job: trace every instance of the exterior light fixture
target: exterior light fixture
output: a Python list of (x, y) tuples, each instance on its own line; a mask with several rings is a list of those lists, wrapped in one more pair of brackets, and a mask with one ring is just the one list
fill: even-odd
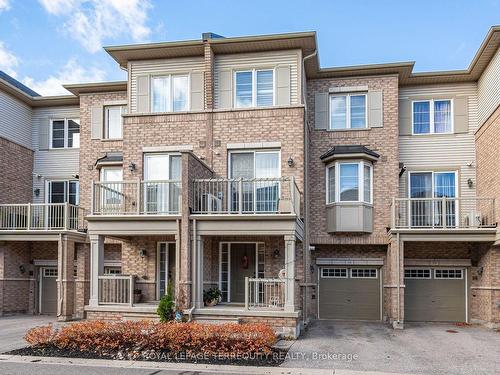
[(279, 249), (276, 249), (275, 251), (274, 249), (273, 256), (275, 259), (279, 258), (280, 253)]
[(130, 172), (134, 172), (136, 169), (136, 164), (132, 162), (128, 165), (128, 168)]
[(34, 191), (35, 196), (38, 197), (40, 194), (40, 190), (39, 188), (35, 188)]
[(289, 167), (292, 167), (294, 165), (294, 161), (292, 157), (289, 157), (289, 159), (287, 161)]
[(473, 187), (473, 182), (471, 178), (470, 177), (467, 181), (468, 187), (471, 188)]
[(145, 258), (147, 255), (147, 251), (144, 249), (140, 249), (139, 252), (139, 254), (141, 258)]

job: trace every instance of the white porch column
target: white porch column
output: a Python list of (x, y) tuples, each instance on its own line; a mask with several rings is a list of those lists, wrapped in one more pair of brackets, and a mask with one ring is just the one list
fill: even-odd
[(90, 293), (89, 306), (98, 306), (98, 277), (104, 273), (104, 236), (100, 235), (90, 235)]
[(286, 272), (285, 291), (285, 311), (295, 311), (295, 243), (295, 236), (291, 235), (284, 236), (285, 244), (285, 268)]

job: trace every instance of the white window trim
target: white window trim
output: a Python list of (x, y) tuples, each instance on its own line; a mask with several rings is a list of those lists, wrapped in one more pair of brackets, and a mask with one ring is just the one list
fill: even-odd
[(100, 168), (99, 179), (100, 177), (100, 182), (114, 182), (112, 181), (107, 181), (103, 179), (104, 175), (104, 171), (109, 170), (121, 170), (122, 172), (122, 181), (123, 179), (123, 167), (121, 166), (104, 166)]
[(256, 170), (255, 160), (256, 162), (255, 154), (270, 153), (277, 153), (278, 155), (278, 160), (279, 172), (277, 177), (275, 178), (281, 178), (281, 150), (279, 149), (260, 150), (250, 149), (242, 149), (240, 150), (230, 150), (228, 153), (228, 168), (227, 172), (228, 174), (228, 178), (233, 178), (231, 174), (232, 169), (231, 160), (231, 156), (232, 154), (243, 153), (253, 153), (254, 155), (253, 161), (254, 163), (253, 168), (254, 166), (254, 174)]
[[(182, 73), (178, 72), (180, 73), (160, 74), (150, 75), (150, 107), (151, 113), (181, 113), (186, 112), (191, 110), (191, 101), (190, 103), (191, 95), (191, 73), (189, 72)], [(165, 78), (169, 76), (170, 88), (169, 86), (170, 92), (170, 98), (167, 104), (167, 111), (160, 111), (156, 112), (153, 110), (154, 106), (154, 88), (152, 83), (154, 78)], [(173, 111), (173, 89), (172, 78), (177, 76), (187, 76), (188, 81), (187, 86), (187, 111)]]
[[(464, 270), (460, 268), (459, 269), (455, 268), (435, 268), (434, 271), (434, 279), (441, 280), (463, 280), (464, 278)], [(437, 277), (437, 271), (443, 271), (441, 270), (446, 270), (456, 272), (456, 271), (460, 271), (460, 277), (451, 277), (453, 278), (447, 277)]]
[[(81, 129), (80, 118), (76, 117), (70, 117), (66, 118), (56, 118), (50, 119), (49, 140), (49, 149), (53, 150), (72, 149), (79, 149), (80, 147), (81, 146), (75, 147), (68, 147), (69, 136), (68, 125), (69, 120), (72, 120), (77, 121), (80, 127), (80, 131), (79, 134), (81, 134)], [(53, 122), (55, 121), (64, 121), (64, 146), (62, 147), (53, 147)], [(81, 137), (80, 139), (80, 144), (81, 142)]]
[[(234, 93), (233, 98), (234, 108), (242, 109), (249, 108), (265, 108), (269, 106), (257, 106), (257, 90), (256, 77), (258, 71), (273, 71), (273, 101), (272, 106), (276, 106), (276, 71), (275, 67), (270, 67), (268, 68), (263, 68), (245, 69), (237, 70), (233, 71), (233, 91)], [(252, 72), (252, 104), (247, 107), (241, 107), (237, 106), (237, 93), (236, 89), (237, 85), (237, 81), (236, 79), (237, 73), (243, 73), (246, 72)]]
[(412, 171), (408, 171), (407, 184), (407, 191), (408, 198), (413, 199), (421, 199), (419, 198), (411, 198), (411, 175), (414, 174), (431, 173), (432, 177), (432, 183), (431, 190), (433, 196), (430, 198), (439, 198), (434, 196), (435, 188), (435, 174), (453, 173), (455, 177), (455, 198), (458, 198), (459, 191), (458, 180), (458, 171), (454, 170), (442, 170), (444, 171), (439, 170), (435, 171), (431, 170), (414, 170)]
[[(353, 267), (355, 268), (350, 268), (349, 272), (349, 276), (350, 278), (359, 279), (377, 279), (378, 277), (378, 269), (376, 268), (367, 268)], [(371, 270), (375, 270), (375, 276), (353, 276), (353, 271), (354, 269), (358, 270), (360, 269), (364, 270), (366, 269)]]
[[(110, 104), (108, 105), (104, 105), (104, 130), (103, 139), (110, 140), (122, 140), (123, 138), (123, 119), (124, 109), (125, 105), (115, 104)], [(113, 138), (109, 137), (109, 118), (107, 109), (112, 108), (112, 107), (116, 107), (120, 108), (121, 122), (120, 124), (121, 128), (122, 137), (117, 138)]]
[[(321, 270), (321, 278), (330, 278), (341, 279), (348, 278), (349, 273), (349, 269), (346, 267), (322, 267)], [(332, 276), (326, 275), (324, 274), (324, 270), (328, 270), (326, 269), (338, 269), (345, 270), (345, 276)]]
[[(343, 203), (356, 203), (373, 204), (373, 198), (374, 194), (373, 189), (373, 164), (369, 162), (362, 160), (357, 159), (355, 160), (341, 159), (343, 160), (337, 160), (326, 165), (325, 171), (326, 181), (325, 180), (326, 186), (326, 194), (325, 198), (326, 200), (326, 204)], [(339, 187), (340, 179), (340, 164), (358, 164), (358, 200), (354, 201), (340, 201), (340, 191)], [(366, 164), (370, 169), (370, 201), (366, 202), (364, 199), (364, 167)], [(333, 166), (335, 167), (335, 192), (334, 194), (335, 200), (332, 202), (329, 201), (329, 168)]]
[[(368, 98), (366, 93), (356, 93), (340, 94), (334, 93), (336, 94), (330, 94), (328, 100), (329, 113), (328, 128), (329, 131), (339, 131), (352, 130), (354, 131), (359, 130), (363, 130), (368, 128)], [(346, 128), (336, 129), (332, 128), (332, 124), (331, 121), (332, 117), (332, 113), (331, 98), (333, 97), (346, 97)], [(350, 112), (351, 104), (351, 96), (365, 96), (365, 126), (362, 128), (351, 128), (351, 116)]]
[[(454, 134), (454, 103), (452, 98), (444, 98), (442, 99), (412, 100), (411, 121), (411, 127), (412, 135), (419, 136), (423, 136), (433, 134)], [(450, 107), (451, 111), (450, 115), (451, 119), (451, 130), (448, 132), (441, 132), (437, 133), (435, 132), (434, 113), (434, 101), (450, 101)], [(430, 115), (430, 126), (429, 133), (414, 133), (414, 103), (420, 103), (424, 102), (429, 102), (430, 112), (429, 117)]]
[(432, 270), (431, 268), (423, 267), (405, 267), (404, 272), (405, 270), (405, 274), (407, 269), (409, 271), (414, 270), (422, 270), (429, 271), (428, 277), (411, 277), (413, 276), (406, 277), (406, 273), (404, 276), (405, 280), (406, 279), (427, 280), (432, 278)]
[(80, 181), (81, 180), (72, 178), (73, 179), (50, 179), (45, 181), (45, 202), (49, 204), (49, 198), (51, 194), (51, 190), (50, 187), (51, 183), (56, 182), (63, 182), (65, 183), (64, 187), (65, 191), (64, 192), (65, 198), (69, 204), (69, 184), (72, 182), (77, 182), (78, 184), (78, 189), (76, 197), (76, 206), (80, 205), (79, 204), (80, 190)]

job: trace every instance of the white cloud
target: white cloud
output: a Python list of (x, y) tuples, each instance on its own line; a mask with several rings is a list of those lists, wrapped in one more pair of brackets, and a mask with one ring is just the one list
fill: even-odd
[(48, 13), (65, 18), (63, 30), (79, 42), (90, 52), (94, 53), (100, 50), (105, 39), (112, 39), (122, 35), (130, 36), (135, 41), (143, 41), (150, 35), (151, 30), (147, 25), (148, 11), (151, 7), (149, 0), (38, 0)]
[(19, 60), (12, 52), (7, 49), (2, 41), (0, 41), (0, 70), (2, 70), (11, 76), (16, 77), (16, 72), (15, 70), (19, 64)]
[(0, 0), (0, 14), (2, 11), (9, 10), (10, 8), (9, 0)]
[(74, 59), (70, 59), (56, 75), (51, 75), (46, 80), (38, 81), (30, 77), (26, 77), (23, 79), (23, 83), (35, 91), (44, 96), (51, 95), (65, 95), (70, 93), (62, 87), (62, 84), (88, 82), (94, 82), (103, 81), (107, 74), (102, 70), (95, 67), (87, 68), (82, 66)]

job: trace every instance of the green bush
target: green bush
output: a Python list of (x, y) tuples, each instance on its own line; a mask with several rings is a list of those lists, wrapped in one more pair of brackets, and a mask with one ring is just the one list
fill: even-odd
[(167, 293), (162, 297), (160, 301), (157, 309), (157, 313), (159, 317), (161, 322), (165, 322), (172, 321), (175, 316), (175, 304), (171, 285), (169, 282), (167, 289)]

